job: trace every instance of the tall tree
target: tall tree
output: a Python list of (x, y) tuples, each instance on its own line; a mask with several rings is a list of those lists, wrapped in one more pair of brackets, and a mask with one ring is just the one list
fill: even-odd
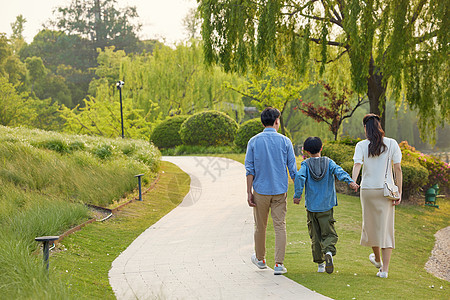
[(351, 91), (344, 89), (342, 94), (338, 95), (334, 88), (329, 84), (321, 82), (324, 90), (323, 96), (325, 97), (324, 101), (327, 105), (318, 105), (312, 102), (304, 102), (299, 100), (300, 104), (296, 108), (303, 112), (306, 115), (312, 118), (318, 122), (323, 122), (327, 124), (336, 141), (341, 126), (344, 120), (348, 118), (351, 118), (355, 111), (358, 107), (367, 103), (363, 98), (359, 98), (355, 106), (351, 106), (349, 99), (352, 95)]
[(90, 87), (91, 94), (99, 98), (97, 90), (107, 87), (112, 89), (118, 80), (125, 80), (125, 85), (123, 89), (132, 100), (134, 107), (143, 109), (145, 115), (150, 111), (149, 120), (153, 122), (177, 114), (190, 114), (207, 109), (214, 109), (226, 112), (237, 120), (241, 119), (243, 112), (241, 97), (232, 91), (226, 90), (221, 86), (226, 81), (238, 86), (242, 79), (235, 74), (227, 74), (218, 67), (208, 68), (203, 64), (203, 55), (200, 43), (192, 40), (189, 46), (180, 44), (174, 49), (165, 46), (157, 49), (151, 54), (127, 56), (124, 51), (107, 48), (99, 53), (96, 74), (99, 78), (92, 81)]
[[(322, 0), (256, 0), (199, 0), (199, 8), (203, 19), (202, 30), (206, 60), (210, 63), (218, 61), (223, 64), (226, 70), (246, 70), (249, 65), (260, 67), (269, 63), (276, 64), (274, 58), (278, 52), (283, 51), (297, 68), (299, 73), (304, 72), (307, 60), (314, 59), (322, 64), (318, 75), (322, 75), (327, 63), (347, 56), (351, 63), (347, 71), (351, 72), (353, 89), (359, 94), (367, 94), (371, 112), (383, 115), (387, 93), (391, 91), (398, 103), (403, 97), (410, 106), (418, 111), (422, 136), (433, 139), (434, 134), (426, 135), (427, 131), (434, 133), (437, 124), (450, 121), (449, 96), (449, 59), (450, 2), (437, 0)], [(318, 44), (321, 50), (315, 55), (311, 49), (311, 44)], [(330, 49), (335, 48), (339, 50), (334, 56), (329, 54), (337, 52)]]
[(138, 40), (137, 33), (140, 29), (141, 25), (135, 21), (138, 17), (136, 7), (132, 7), (128, 6), (121, 9), (118, 8), (118, 0), (72, 0), (68, 6), (64, 6), (58, 7), (55, 11), (56, 21), (52, 22), (57, 28), (70, 35), (79, 35), (84, 38), (91, 40), (94, 49), (98, 48), (103, 49), (108, 46), (114, 46), (118, 49), (125, 49), (127, 52), (135, 50)]
[(245, 83), (237, 87), (227, 83), (226, 87), (237, 92), (243, 96), (251, 99), (251, 104), (256, 106), (261, 111), (266, 107), (270, 106), (279, 109), (281, 114), (280, 119), (281, 126), (280, 127), (282, 134), (285, 134), (286, 128), (284, 120), (285, 111), (290, 101), (296, 100), (300, 97), (300, 93), (309, 86), (309, 82), (299, 81), (294, 77), (290, 76), (287, 70), (282, 71), (270, 68), (265, 74), (264, 78), (259, 78), (259, 76), (251, 75)]
[(10, 38), (12, 42), (14, 51), (16, 54), (20, 50), (25, 43), (24, 36), (23, 38), (24, 24), (28, 21), (22, 16), (24, 15), (18, 15), (15, 22), (11, 23), (12, 33), (11, 37)]

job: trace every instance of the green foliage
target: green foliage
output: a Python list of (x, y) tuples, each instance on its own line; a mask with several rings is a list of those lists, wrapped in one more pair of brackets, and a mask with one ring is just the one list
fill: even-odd
[[(77, 107), (70, 109), (64, 106), (60, 109), (61, 116), (65, 121), (64, 128), (66, 132), (73, 133), (94, 135), (108, 137), (114, 137), (121, 136), (121, 121), (120, 98), (118, 92), (112, 87), (103, 86), (103, 88), (98, 90), (98, 94), (97, 98), (91, 97), (84, 100), (84, 107)], [(132, 100), (125, 95), (123, 98), (123, 103), (122, 107), (123, 113), (124, 136), (130, 138), (143, 138), (150, 136), (151, 126), (147, 116), (143, 114), (142, 109), (133, 108), (132, 104)]]
[[(342, 74), (351, 74), (352, 89), (359, 94), (366, 94), (370, 102), (370, 108), (372, 113), (383, 114), (387, 94), (391, 93), (399, 106), (403, 99), (414, 109), (418, 111), (422, 138), (434, 140), (435, 126), (450, 121), (448, 61), (450, 28), (448, 15), (449, 9), (448, 1), (425, 0), (421, 1), (405, 0), (391, 1), (377, 0), (373, 1), (355, 0), (337, 2), (333, 1), (250, 1), (201, 0), (198, 5), (203, 21), (202, 32), (206, 62), (211, 63), (220, 62), (227, 71), (246, 71), (250, 66), (262, 71), (266, 65), (277, 68), (289, 61), (302, 76), (308, 73), (311, 62), (319, 62), (318, 71), (309, 73), (316, 78), (321, 78), (323, 73), (329, 79), (341, 76), (328, 73), (327, 69), (335, 69)], [(286, 59), (278, 59), (277, 53), (284, 55)]]
[(189, 145), (180, 145), (173, 148), (162, 150), (162, 154), (171, 156), (184, 155), (215, 154), (213, 155), (222, 154), (232, 154), (239, 153), (242, 151), (232, 146), (205, 146), (193, 145), (195, 146)]
[(155, 49), (153, 54), (146, 54), (130, 56), (126, 56), (124, 52), (108, 48), (99, 53), (99, 68), (96, 72), (100, 78), (92, 82), (89, 89), (94, 96), (99, 97), (99, 91), (110, 88), (110, 84), (122, 78), (126, 82), (123, 90), (132, 101), (133, 106), (143, 110), (142, 114), (147, 115), (151, 122), (160, 121), (171, 115), (190, 115), (205, 110), (221, 110), (239, 119), (243, 117), (243, 106), (240, 96), (230, 91), (225, 90), (221, 87), (225, 81), (235, 84), (239, 84), (241, 78), (235, 74), (227, 74), (218, 67), (208, 68), (202, 63), (203, 59), (200, 42), (193, 40), (190, 45), (179, 44), (175, 49), (165, 46)]
[(162, 122), (155, 127), (150, 137), (150, 141), (156, 146), (161, 149), (164, 148), (170, 148), (183, 144), (179, 133), (181, 126), (188, 116), (175, 116), (167, 119)]
[(425, 167), (421, 166), (419, 162), (413, 160), (403, 159), (401, 165), (402, 169), (403, 181), (402, 198), (408, 199), (410, 195), (414, 195), (420, 193), (423, 189), (428, 183), (428, 179), (429, 173)]
[(348, 136), (342, 138), (338, 141), (331, 141), (328, 143), (335, 144), (343, 144), (355, 147), (358, 142), (362, 141), (362, 139), (358, 138), (352, 138)]
[(224, 113), (216, 111), (207, 111), (195, 114), (187, 119), (182, 125), (180, 131), (180, 135), (184, 145), (214, 146), (219, 146), (232, 145), (238, 126), (236, 122)]
[(236, 134), (236, 136), (234, 142), (237, 147), (242, 150), (245, 150), (247, 146), (248, 141), (254, 136), (264, 130), (264, 127), (259, 118), (255, 118), (247, 121), (240, 125)]
[[(69, 135), (19, 128), (14, 129), (0, 126), (0, 239), (3, 241), (0, 246), (0, 292), (3, 297), (25, 299), (73, 299), (66, 285), (53, 275), (48, 277), (42, 263), (41, 251), (38, 244), (33, 239), (38, 236), (60, 235), (71, 227), (85, 221), (90, 217), (86, 203), (104, 206), (108, 206), (136, 187), (135, 174), (144, 173), (149, 177), (154, 176), (158, 169), (160, 156), (158, 150), (146, 141), (118, 140)], [(102, 158), (93, 154), (98, 153), (103, 149)]]
[(304, 80), (299, 80), (292, 74), (292, 70), (288, 67), (283, 71), (271, 68), (270, 68), (261, 76), (250, 74), (248, 80), (243, 84), (237, 87), (235, 87), (228, 83), (224, 85), (229, 89), (235, 91), (247, 98), (251, 99), (251, 104), (257, 107), (261, 111), (269, 106), (279, 109), (281, 113), (281, 133), (285, 133), (286, 129), (284, 123), (283, 115), (290, 102), (299, 98), (299, 94), (308, 87), (309, 83)]
[[(403, 141), (400, 145), (403, 155), (404, 159), (413, 163), (418, 164), (427, 170), (427, 177), (424, 181), (423, 179), (421, 187), (425, 190), (434, 185), (434, 184), (438, 184), (442, 193), (448, 193), (450, 190), (450, 165), (430, 155), (426, 155), (418, 151), (416, 151), (414, 147), (409, 146), (407, 142)], [(414, 174), (411, 176), (415, 176)]]
[(103, 1), (92, 0), (74, 1), (66, 6), (61, 6), (56, 9), (54, 14), (55, 18), (53, 24), (62, 31), (69, 33), (71, 35), (78, 35), (91, 41), (93, 50), (98, 48), (102, 49), (108, 46), (114, 46), (119, 49), (135, 50), (138, 39), (137, 34), (140, 28), (140, 24), (137, 24), (134, 20), (138, 18), (136, 7), (127, 7), (118, 9), (118, 4), (116, 0), (101, 0)]
[[(347, 144), (333, 143), (325, 142), (323, 146), (322, 155), (322, 156), (326, 156), (330, 158), (334, 161), (339, 165), (341, 165), (345, 163), (345, 162), (349, 162), (353, 164), (354, 146), (346, 145)], [(350, 175), (351, 173), (351, 168), (349, 173), (348, 169), (347, 168), (346, 170)]]

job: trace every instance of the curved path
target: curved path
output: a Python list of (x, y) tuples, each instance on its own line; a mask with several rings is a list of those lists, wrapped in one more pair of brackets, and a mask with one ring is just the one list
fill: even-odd
[(250, 258), (253, 252), (253, 214), (246, 201), (245, 170), (242, 164), (225, 158), (203, 157), (194, 157), (166, 157), (162, 159), (174, 163), (191, 176), (191, 189), (181, 204), (139, 236), (113, 263), (109, 273), (110, 283), (118, 299), (299, 299), (329, 299), (302, 286), (284, 276), (274, 276), (271, 269), (260, 270), (252, 264)]

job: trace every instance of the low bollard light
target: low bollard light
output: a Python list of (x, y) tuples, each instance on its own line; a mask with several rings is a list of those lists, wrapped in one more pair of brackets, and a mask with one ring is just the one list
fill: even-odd
[(143, 201), (142, 198), (141, 180), (141, 177), (145, 175), (143, 174), (139, 174), (134, 176), (138, 178), (139, 195), (139, 201)]
[(34, 241), (43, 242), (43, 258), (44, 264), (46, 267), (47, 272), (48, 272), (49, 266), (49, 246), (50, 242), (53, 242), (59, 239), (59, 236), (44, 236), (40, 237), (36, 237)]

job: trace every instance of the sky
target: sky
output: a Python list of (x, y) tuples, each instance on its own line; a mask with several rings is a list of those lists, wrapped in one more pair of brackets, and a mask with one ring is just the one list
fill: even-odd
[[(186, 33), (182, 25), (182, 21), (188, 12), (189, 8), (197, 7), (197, 0), (116, 0), (120, 8), (127, 6), (136, 6), (140, 22), (143, 26), (139, 36), (142, 39), (153, 39), (164, 40), (168, 44), (173, 44), (186, 38)], [(27, 21), (25, 24), (24, 35), (26, 41), (30, 43), (35, 35), (42, 29), (42, 24), (48, 21), (52, 16), (53, 9), (57, 6), (67, 6), (71, 1), (69, 0), (1, 0), (0, 19), (0, 32), (5, 32), (9, 38), (12, 32), (10, 24), (16, 20), (16, 16), (22, 14)]]

